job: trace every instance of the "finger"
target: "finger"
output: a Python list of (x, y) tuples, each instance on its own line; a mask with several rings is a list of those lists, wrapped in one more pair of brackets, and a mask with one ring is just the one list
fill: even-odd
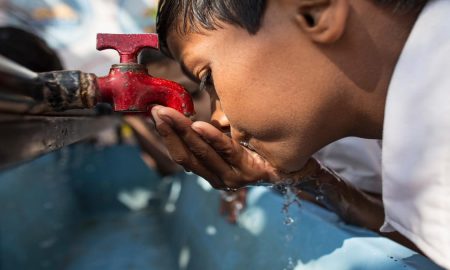
[(230, 138), (222, 132), (216, 128), (209, 124), (205, 122), (196, 122), (192, 124), (192, 129), (197, 133), (211, 145), (220, 155), (223, 159), (229, 163), (234, 166), (241, 166), (242, 156), (244, 152), (244, 148), (238, 143)]
[(218, 152), (224, 160), (230, 164), (235, 169), (240, 172), (242, 182), (252, 183), (253, 182), (265, 179), (270, 180), (277, 179), (277, 175), (276, 171), (272, 165), (255, 152), (245, 148), (236, 141), (230, 138), (215, 128), (211, 124), (204, 122), (196, 122), (192, 124), (192, 128)]
[(247, 204), (247, 188), (245, 188), (238, 191), (239, 192), (238, 195), (239, 199), (238, 199), (239, 201), (242, 205), (242, 209), (246, 208)]
[(155, 121), (156, 127), (162, 138), (174, 162), (175, 162), (183, 166), (184, 168), (197, 174), (208, 180), (214, 188), (223, 188), (223, 184), (219, 177), (206, 167), (197, 159), (187, 147), (181, 139), (171, 127), (171, 126), (162, 119), (159, 115), (157, 106), (152, 110), (152, 114)]
[(220, 203), (219, 212), (221, 215), (225, 215), (226, 213), (226, 207), (225, 203), (227, 203), (222, 199), (220, 199)]
[[(176, 132), (196, 158), (206, 167), (221, 179), (223, 182), (232, 183), (232, 187), (236, 186), (235, 180), (238, 175), (234, 169), (222, 158), (221, 153), (217, 153), (215, 149), (213, 148), (196, 132), (191, 127), (191, 122), (180, 117), (178, 112), (174, 113), (171, 108), (170, 110), (160, 110), (158, 113), (161, 118), (171, 123), (171, 126)], [(232, 140), (225, 136), (228, 141)], [(216, 132), (221, 133), (217, 128)]]
[(192, 121), (179, 112), (171, 108), (167, 107), (159, 106), (155, 106), (152, 110), (152, 114), (154, 118), (156, 114), (159, 118), (163, 119), (165, 122), (173, 127), (184, 128), (189, 127), (192, 123)]
[(228, 219), (229, 223), (234, 224), (238, 223), (237, 222), (237, 214), (233, 211), (232, 210), (228, 217)]

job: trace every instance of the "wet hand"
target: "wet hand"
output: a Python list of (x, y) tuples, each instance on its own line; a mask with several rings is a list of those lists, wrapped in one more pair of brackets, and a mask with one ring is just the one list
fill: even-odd
[(160, 106), (155, 106), (152, 110), (152, 114), (158, 131), (165, 143), (174, 161), (183, 166), (186, 170), (191, 171), (201, 176), (210, 182), (213, 187), (219, 189), (236, 189), (262, 181), (271, 183), (275, 183), (281, 179), (280, 175), (272, 165), (255, 152), (248, 149), (242, 146), (239, 141), (232, 139), (210, 124), (205, 122), (197, 122), (193, 123), (192, 121), (173, 109)]

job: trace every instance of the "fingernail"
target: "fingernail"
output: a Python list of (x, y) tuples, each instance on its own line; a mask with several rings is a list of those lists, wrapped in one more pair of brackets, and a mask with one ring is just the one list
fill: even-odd
[(160, 109), (160, 106), (156, 106), (152, 108), (151, 113), (155, 122), (156, 125), (158, 125), (162, 123), (163, 123), (163, 121), (160, 117), (158, 113)]
[(198, 125), (197, 126), (195, 121), (191, 126), (191, 129), (195, 131), (201, 138), (206, 139), (204, 134), (204, 130)]
[(151, 112), (156, 124), (166, 123), (170, 125), (173, 125), (173, 120), (168, 116), (164, 113), (164, 107), (162, 106), (154, 106)]
[(191, 126), (192, 129), (196, 132), (200, 134), (202, 133), (202, 129), (197, 125), (196, 126), (196, 122), (194, 122)]
[(164, 107), (159, 105), (155, 105), (151, 107), (153, 108), (151, 109), (153, 114), (154, 110), (156, 113), (158, 111), (162, 108)]
[(168, 115), (164, 114), (163, 110), (159, 110), (157, 113), (160, 119), (161, 119), (166, 123), (170, 125), (173, 125), (173, 121)]

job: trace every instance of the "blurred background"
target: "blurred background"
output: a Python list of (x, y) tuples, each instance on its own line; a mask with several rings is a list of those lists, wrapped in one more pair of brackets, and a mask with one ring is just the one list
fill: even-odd
[[(256, 187), (233, 194), (225, 194), (215, 190), (202, 178), (184, 171), (171, 161), (156, 134), (151, 121), (142, 117), (114, 115), (107, 109), (97, 109), (92, 112), (31, 116), (6, 112), (3, 102), (11, 97), (0, 94), (0, 270), (57, 269), (83, 270), (112, 269), (190, 269), (195, 270), (244, 269), (440, 269), (426, 258), (390, 240), (363, 229), (346, 225), (334, 214), (313, 203), (297, 199), (293, 194), (275, 192), (269, 187)], [(157, 0), (0, 0), (0, 54), (33, 71), (40, 72), (65, 69), (78, 70), (104, 76), (119, 59), (116, 51), (96, 51), (96, 33), (150, 33), (155, 31)], [(179, 82), (192, 94), (199, 119), (208, 120), (211, 113), (209, 99), (205, 93), (199, 93), (197, 85), (186, 78), (176, 63), (151, 50), (144, 50), (139, 61), (146, 66), (151, 74)]]

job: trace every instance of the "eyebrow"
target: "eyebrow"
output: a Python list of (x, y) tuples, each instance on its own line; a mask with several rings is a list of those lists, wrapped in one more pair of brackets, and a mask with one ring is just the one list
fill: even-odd
[(199, 83), (199, 79), (191, 73), (183, 61), (182, 62), (181, 60), (180, 65), (182, 71), (187, 77), (195, 82)]

